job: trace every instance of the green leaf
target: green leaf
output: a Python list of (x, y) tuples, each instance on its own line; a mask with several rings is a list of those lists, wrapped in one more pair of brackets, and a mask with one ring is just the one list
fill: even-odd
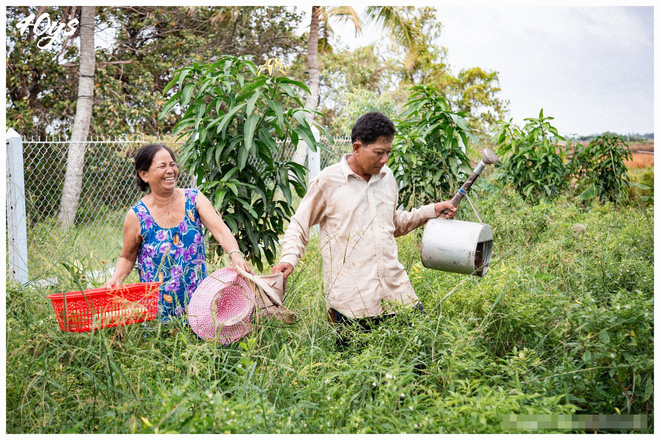
[(187, 107), (190, 101), (193, 91), (194, 93), (195, 84), (188, 84), (183, 88), (181, 103), (182, 107)]
[(191, 118), (184, 118), (186, 119), (181, 119), (174, 127), (173, 131), (173, 135), (176, 136), (180, 133), (185, 129), (193, 125), (195, 121)]
[(243, 170), (244, 169), (247, 162), (248, 156), (248, 150), (245, 148), (239, 148), (238, 151), (238, 164), (239, 170)]
[(234, 195), (239, 196), (238, 188), (237, 187), (236, 183), (232, 182), (228, 182), (227, 181), (226, 186), (230, 188), (234, 194)]
[(228, 181), (235, 173), (239, 171), (239, 168), (235, 166), (236, 167), (232, 167), (229, 171), (224, 174), (223, 179)]
[(257, 115), (250, 115), (247, 119), (244, 126), (244, 148), (251, 154), (256, 154), (254, 143), (255, 130), (256, 130), (260, 117)]
[(279, 150), (277, 143), (273, 138), (270, 133), (268, 129), (264, 126), (262, 126), (259, 131), (259, 139), (265, 144), (266, 144), (270, 151), (275, 152)]
[(302, 82), (301, 82), (284, 76), (275, 78), (274, 82), (277, 84), (283, 84), (285, 83), (294, 85), (300, 88), (306, 92), (311, 93), (307, 85)]
[(179, 101), (180, 96), (181, 98), (181, 92), (177, 92), (170, 98), (164, 106), (160, 114), (159, 115), (159, 119), (162, 119)]
[(198, 129), (201, 122), (205, 115), (206, 108), (206, 104), (202, 102), (196, 102), (195, 109), (196, 116), (195, 117), (195, 129)]
[(192, 73), (192, 69), (190, 68), (185, 68), (180, 70), (182, 70), (178, 80), (178, 86), (181, 90), (183, 83), (188, 75)]
[(309, 127), (309, 126), (298, 125), (298, 126), (294, 128), (294, 132), (300, 136), (304, 140), (308, 147), (313, 151), (317, 150), (316, 146), (316, 142), (314, 138), (313, 134)]
[(242, 110), (246, 105), (246, 103), (242, 103), (230, 109), (225, 115), (221, 121), (216, 129), (216, 133), (220, 133), (224, 136), (227, 126), (229, 122), (234, 116), (238, 112)]
[(296, 93), (293, 88), (289, 85), (284, 83), (280, 83), (279, 86), (287, 95), (293, 98), (298, 98), (297, 94)]
[(248, 101), (246, 111), (246, 115), (250, 116), (253, 112), (256, 103), (258, 99), (262, 96), (261, 92), (256, 92)]
[(284, 124), (284, 112), (282, 106), (280, 102), (275, 100), (268, 100), (267, 102), (269, 107), (275, 112), (276, 119), (276, 123), (275, 127), (278, 132), (282, 134), (282, 128)]
[[(259, 78), (249, 83), (238, 92), (238, 96), (237, 100), (240, 101), (244, 100), (252, 91), (264, 85), (266, 78)], [(262, 92), (257, 92), (260, 94)]]
[(599, 333), (599, 339), (605, 344), (609, 344), (610, 340), (609, 334), (607, 331), (603, 331)]

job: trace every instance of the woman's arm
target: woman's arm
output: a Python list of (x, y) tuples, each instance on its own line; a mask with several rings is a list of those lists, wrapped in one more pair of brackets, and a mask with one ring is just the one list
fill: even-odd
[[(197, 210), (203, 225), (207, 228), (222, 247), (225, 252), (228, 253), (233, 265), (241, 267), (244, 270), (251, 273), (252, 271), (249, 264), (245, 260), (241, 252), (236, 240), (228, 226), (223, 222), (221, 218), (215, 210), (208, 198), (198, 191), (197, 198)], [(231, 252), (237, 250), (240, 252)]]
[(110, 288), (121, 285), (131, 272), (135, 264), (137, 257), (139, 248), (142, 242), (142, 238), (140, 232), (140, 223), (135, 213), (131, 209), (126, 216), (123, 229), (123, 245), (122, 250), (116, 264), (113, 276), (102, 287)]

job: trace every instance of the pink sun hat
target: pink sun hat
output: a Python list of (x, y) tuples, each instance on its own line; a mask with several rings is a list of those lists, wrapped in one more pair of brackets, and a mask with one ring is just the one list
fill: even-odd
[(200, 338), (219, 342), (226, 345), (239, 339), (251, 332), (252, 328), (250, 321), (255, 302), (254, 294), (246, 282), (233, 268), (225, 267), (214, 272), (203, 280), (192, 295), (188, 307), (188, 320), (192, 329)]

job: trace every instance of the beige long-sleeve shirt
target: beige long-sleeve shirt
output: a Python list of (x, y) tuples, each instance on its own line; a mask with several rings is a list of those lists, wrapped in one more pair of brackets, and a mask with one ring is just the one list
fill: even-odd
[(324, 169), (310, 184), (282, 240), (282, 262), (287, 262), (295, 268), (303, 254), (310, 237), (310, 231), (313, 225), (320, 224), (320, 245), (323, 262), (327, 305), (349, 317), (361, 318), (393, 312), (387, 302), (398, 302), (406, 305), (415, 304), (418, 300), (403, 265), (398, 261), (398, 251), (395, 237), (405, 234), (424, 224), (430, 219), (436, 217), (433, 203), (411, 211), (397, 210), (398, 200), (398, 188), (391, 170), (386, 166), (367, 181), (354, 173), (348, 164), (346, 154), (340, 162)]

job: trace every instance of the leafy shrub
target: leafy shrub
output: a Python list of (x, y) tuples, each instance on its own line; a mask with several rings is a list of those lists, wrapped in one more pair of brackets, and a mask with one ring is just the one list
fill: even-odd
[(397, 133), (394, 138), (393, 149), (388, 165), (392, 170), (400, 188), (399, 202), (406, 208), (450, 198), (471, 171), (468, 158), (465, 151), (469, 138), (474, 138), (464, 118), (465, 114), (451, 112), (447, 101), (436, 87), (421, 85), (410, 88), (412, 92), (405, 106), (406, 110), (397, 118)]
[(618, 202), (624, 190), (629, 184), (626, 161), (632, 159), (632, 154), (624, 140), (617, 135), (603, 134), (590, 141), (588, 145), (577, 144), (569, 165), (572, 173), (577, 180), (578, 187), (585, 189), (580, 197), (586, 200), (597, 196), (600, 201)]
[(544, 117), (542, 108), (538, 118), (526, 118), (527, 123), (522, 129), (509, 122), (501, 122), (496, 136), (500, 160), (495, 178), (503, 183), (512, 185), (528, 202), (537, 203), (543, 198), (551, 199), (557, 196), (567, 185), (568, 170), (565, 161), (565, 152), (556, 144), (560, 140), (565, 140), (550, 123), (553, 117)]
[(179, 106), (184, 112), (174, 129), (174, 134), (186, 140), (179, 157), (187, 171), (196, 177), (198, 186), (222, 215), (246, 255), (260, 270), (263, 266), (262, 257), (272, 264), (275, 258), (278, 235), (283, 233), (285, 225), (292, 214), (292, 188), (299, 197), (305, 193), (305, 167), (281, 156), (279, 142), (296, 144), (303, 139), (311, 149), (316, 149), (318, 144), (306, 118), (307, 112), (295, 89), (310, 92), (303, 83), (277, 74), (277, 63), (270, 63), (259, 69), (249, 60), (225, 55), (215, 63), (182, 68), (176, 72), (163, 93), (175, 86), (179, 89), (164, 106), (161, 117)]

